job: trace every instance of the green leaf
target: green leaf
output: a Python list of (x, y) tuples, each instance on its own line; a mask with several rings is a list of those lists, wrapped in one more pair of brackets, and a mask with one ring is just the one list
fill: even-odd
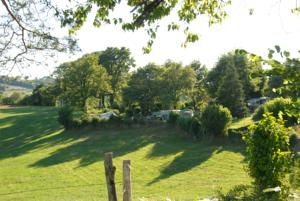
[(275, 46), (276, 52), (279, 53), (280, 51), (280, 46), (276, 45)]
[(273, 55), (275, 51), (271, 49), (269, 49), (268, 58), (271, 59), (273, 58)]
[(236, 49), (235, 52), (236, 54), (245, 55), (249, 53), (245, 50), (243, 49)]
[(284, 56), (288, 58), (290, 56), (290, 52), (286, 51), (283, 52)]

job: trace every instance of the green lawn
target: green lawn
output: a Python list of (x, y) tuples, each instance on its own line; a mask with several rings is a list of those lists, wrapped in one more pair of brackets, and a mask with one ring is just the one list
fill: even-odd
[(220, 188), (226, 191), (239, 184), (249, 184), (251, 180), (244, 169), (244, 147), (237, 144), (219, 144), (207, 142), (196, 142), (182, 133), (166, 126), (133, 128), (129, 129), (107, 129), (72, 131), (65, 132), (56, 120), (57, 113), (55, 108), (39, 107), (24, 107), (22, 108), (0, 108), (0, 200), (26, 200), (50, 201), (67, 200), (107, 200), (105, 180), (103, 166), (103, 156), (105, 152), (114, 151), (114, 162), (117, 168), (117, 190), (121, 201), (121, 179), (122, 160), (130, 158), (132, 165), (133, 195), (135, 200), (144, 197), (150, 200), (166, 200), (166, 197), (178, 200), (193, 200), (213, 195)]
[(252, 117), (246, 117), (244, 118), (235, 120), (235, 122), (234, 120), (230, 126), (231, 129), (237, 129), (241, 128), (246, 127), (254, 123), (252, 119)]

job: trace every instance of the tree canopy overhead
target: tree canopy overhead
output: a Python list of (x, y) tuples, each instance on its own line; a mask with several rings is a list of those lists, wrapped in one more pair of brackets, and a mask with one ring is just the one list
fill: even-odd
[(25, 67), (25, 65), (30, 65), (32, 62), (39, 63), (46, 59), (38, 60), (35, 56), (36, 52), (42, 52), (46, 57), (51, 56), (58, 52), (66, 52), (70, 51), (72, 52), (77, 49), (76, 40), (68, 35), (62, 36), (57, 35), (54, 29), (60, 26), (55, 25), (54, 16), (60, 16), (58, 8), (54, 6), (51, 0), (29, 0), (25, 1), (21, 0), (1, 0), (0, 9), (1, 12), (0, 17), (0, 62), (1, 70), (11, 71), (16, 66), (19, 68)]
[[(143, 50), (150, 53), (153, 40), (156, 36), (156, 32), (159, 27), (159, 21), (173, 13), (177, 12), (177, 16), (174, 21), (167, 25), (168, 30), (183, 30), (186, 35), (186, 43), (198, 40), (197, 34), (190, 32), (188, 24), (194, 20), (200, 15), (205, 15), (209, 17), (209, 24), (221, 22), (227, 14), (223, 8), (230, 3), (230, 0), (184, 0), (182, 1), (174, 0), (87, 0), (77, 1), (71, 0), (67, 3), (53, 0), (1, 0), (0, 8), (1, 12), (0, 19), (0, 65), (8, 70), (13, 69), (16, 65), (25, 64), (29, 65), (33, 62), (38, 62), (34, 56), (36, 52), (44, 52), (46, 56), (53, 56), (54, 53), (78, 50), (76, 41), (72, 34), (81, 28), (86, 21), (90, 13), (94, 13), (93, 20), (93, 25), (99, 27), (103, 24), (114, 24), (122, 27), (123, 30), (132, 31), (142, 28), (146, 29), (150, 39), (147, 45)], [(117, 17), (113, 13), (117, 6), (126, 4), (129, 9), (129, 18), (123, 16)], [(62, 36), (56, 35), (55, 28), (59, 28), (58, 24), (69, 29), (69, 35)], [(180, 28), (180, 24), (185, 26)]]
[[(61, 21), (62, 25), (70, 28), (70, 33), (73, 33), (80, 29), (87, 19), (88, 15), (93, 9), (97, 10), (94, 16), (93, 25), (99, 27), (103, 24), (111, 24), (120, 25), (124, 31), (134, 31), (141, 28), (145, 28), (150, 38), (147, 45), (144, 49), (146, 53), (150, 52), (153, 41), (156, 37), (156, 33), (160, 26), (159, 22), (164, 18), (174, 13), (176, 16), (175, 20), (167, 25), (168, 30), (183, 30), (186, 36), (186, 40), (183, 44), (184, 47), (189, 42), (193, 42), (199, 39), (197, 34), (191, 32), (188, 25), (200, 15), (206, 15), (209, 20), (209, 24), (220, 23), (225, 18), (227, 14), (224, 9), (224, 7), (230, 4), (232, 0), (184, 0), (180, 1), (176, 0), (113, 0), (109, 1), (105, 0), (89, 0), (79, 3), (75, 3), (73, 7), (67, 9), (62, 11)], [(116, 7), (121, 4), (128, 6), (130, 11), (129, 16), (129, 21), (125, 16), (116, 17), (112, 13)]]
[[(227, 15), (225, 7), (230, 5), (232, 0), (125, 0), (71, 0), (67, 1), (49, 0), (1, 0), (0, 7), (0, 64), (2, 69), (10, 70), (17, 65), (22, 66), (29, 65), (33, 62), (38, 62), (35, 56), (35, 52), (42, 52), (47, 56), (52, 56), (54, 53), (78, 50), (76, 41), (74, 35), (87, 21), (88, 17), (91, 15), (94, 27), (99, 27), (104, 24), (114, 24), (126, 31), (133, 31), (144, 28), (149, 36), (149, 40), (143, 51), (147, 53), (151, 51), (151, 47), (157, 34), (157, 30), (163, 26), (169, 30), (179, 30), (186, 34), (186, 39), (182, 45), (185, 46), (190, 42), (197, 41), (199, 38), (198, 34), (189, 29), (191, 23), (201, 16), (207, 16), (209, 24), (221, 23)], [(59, 35), (54, 30), (60, 26), (69, 29), (69, 34)], [(168, 16), (172, 16), (172, 20), (168, 24), (162, 25), (161, 20)], [(118, 7), (125, 8), (126, 12), (117, 13), (115, 12)], [(299, 11), (296, 4), (294, 11)]]

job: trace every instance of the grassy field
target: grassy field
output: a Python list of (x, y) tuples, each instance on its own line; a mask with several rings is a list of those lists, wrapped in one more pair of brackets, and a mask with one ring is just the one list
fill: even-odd
[(132, 172), (134, 201), (143, 197), (152, 200), (166, 200), (167, 197), (178, 200), (193, 200), (214, 195), (216, 191), (221, 188), (226, 191), (239, 184), (249, 184), (251, 181), (244, 169), (245, 164), (244, 157), (244, 147), (237, 144), (226, 144), (194, 141), (181, 132), (166, 126), (133, 128), (127, 129), (105, 129), (73, 131), (65, 132), (56, 120), (57, 114), (56, 108), (38, 107), (8, 108), (1, 107), (0, 112), (0, 201), (19, 200), (57, 201), (62, 200), (107, 200), (103, 163), (104, 152), (114, 151), (114, 162), (117, 168), (117, 191), (121, 195), (122, 160), (129, 158), (132, 162)]
[(230, 129), (237, 129), (245, 127), (250, 125), (254, 123), (252, 119), (252, 117), (244, 117), (246, 118), (235, 120), (234, 120), (230, 126)]

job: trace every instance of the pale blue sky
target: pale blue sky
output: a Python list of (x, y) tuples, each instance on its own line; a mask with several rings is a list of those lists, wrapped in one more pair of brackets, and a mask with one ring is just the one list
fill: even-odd
[[(184, 36), (182, 32), (168, 32), (164, 27), (159, 31), (151, 53), (144, 55), (142, 49), (148, 39), (146, 33), (142, 30), (135, 32), (124, 32), (119, 28), (112, 25), (106, 25), (100, 28), (94, 28), (89, 21), (77, 34), (82, 51), (76, 55), (70, 56), (62, 55), (55, 59), (47, 61), (48, 67), (33, 66), (29, 69), (24, 70), (23, 74), (34, 78), (49, 75), (59, 63), (71, 60), (77, 58), (83, 54), (95, 51), (103, 50), (109, 47), (119, 47), (124, 46), (130, 49), (135, 59), (138, 66), (142, 66), (150, 62), (155, 62), (161, 64), (168, 59), (170, 59), (187, 64), (194, 60), (199, 60), (209, 68), (213, 67), (219, 56), (227, 52), (239, 48), (247, 49), (246, 50), (263, 56), (267, 54), (267, 50), (275, 45), (279, 45), (284, 49), (288, 50), (293, 53), (300, 50), (299, 35), (300, 37), (300, 14), (296, 15), (291, 13), (291, 9), (296, 6), (296, 0), (288, 1), (260, 0), (233, 0), (233, 4), (227, 8), (229, 16), (222, 24), (209, 27), (207, 21), (206, 17), (200, 16), (198, 20), (192, 23), (191, 27), (193, 31), (199, 32), (201, 36), (199, 41), (190, 45), (186, 48), (182, 48), (181, 44), (184, 40)], [(121, 6), (114, 11), (119, 15), (127, 13), (127, 7)], [(172, 20), (172, 15), (160, 23), (165, 25)], [(249, 9), (254, 9), (253, 15), (249, 15)], [(53, 62), (57, 59), (57, 63)]]

